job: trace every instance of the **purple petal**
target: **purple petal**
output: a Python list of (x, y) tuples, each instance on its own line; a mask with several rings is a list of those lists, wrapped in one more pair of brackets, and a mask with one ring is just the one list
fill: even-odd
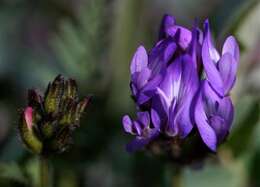
[(147, 137), (141, 137), (139, 136), (137, 137), (131, 142), (126, 146), (127, 151), (130, 152), (134, 152), (139, 150), (143, 148), (159, 135), (159, 131), (156, 129), (150, 129), (147, 135)]
[(217, 62), (219, 60), (220, 56), (218, 52), (215, 48), (212, 41), (210, 29), (209, 22), (207, 19), (204, 24), (205, 35), (205, 39), (203, 40), (206, 40), (208, 44), (208, 49), (210, 58), (215, 62)]
[(171, 59), (173, 55), (176, 50), (177, 46), (174, 42), (172, 42), (168, 44), (165, 48), (163, 56), (163, 61), (167, 62)]
[(151, 115), (152, 121), (155, 127), (155, 128), (159, 128), (160, 130), (164, 130), (166, 126), (168, 119), (168, 107), (166, 110), (163, 105), (162, 100), (158, 94), (152, 98), (152, 104)]
[(154, 48), (153, 48), (149, 54), (149, 62), (148, 66), (152, 71), (152, 77), (156, 75), (166, 68), (168, 62), (172, 57), (174, 54), (176, 50), (176, 45), (173, 39), (174, 38), (168, 38), (164, 40), (158, 42)]
[(195, 106), (195, 116), (194, 114), (196, 124), (199, 131), (201, 137), (203, 141), (212, 151), (216, 151), (217, 142), (217, 138), (216, 134), (214, 130), (208, 123), (207, 115), (206, 114), (203, 107), (203, 102), (201, 92), (200, 90)]
[(181, 84), (182, 74), (182, 64), (181, 58), (177, 58), (173, 63), (168, 66), (167, 71), (163, 80), (160, 85), (160, 88), (164, 94), (165, 95), (161, 94), (163, 97), (167, 97), (169, 101), (172, 101), (174, 97), (178, 97)]
[(204, 67), (207, 77), (207, 78), (211, 85), (214, 89), (219, 94), (222, 96), (224, 95), (223, 84), (223, 82), (219, 72), (216, 66), (216, 65), (212, 59), (211, 55), (210, 54), (210, 48), (209, 39), (205, 38), (203, 43), (202, 50), (202, 59)]
[[(202, 128), (209, 129), (207, 133), (212, 137), (214, 137), (214, 141), (215, 141), (215, 137), (216, 135), (216, 138), (217, 144), (221, 142), (227, 135), (229, 132), (230, 127), (233, 119), (233, 106), (230, 98), (226, 97), (222, 98), (218, 96), (208, 83), (207, 81), (203, 81), (202, 83), (202, 87), (200, 91), (200, 94), (197, 100), (195, 108), (195, 121), (200, 132), (202, 138), (203, 138), (203, 132), (201, 132), (204, 129)], [(202, 140), (208, 145), (206, 142), (206, 137)], [(212, 130), (215, 132), (215, 136), (213, 133), (211, 130)], [(211, 129), (209, 127), (213, 128)]]
[(130, 67), (131, 74), (133, 74), (137, 72), (141, 72), (143, 69), (143, 68), (147, 67), (148, 62), (148, 58), (147, 53), (144, 47), (143, 46), (139, 46), (132, 59)]
[(145, 147), (145, 145), (147, 145), (150, 141), (150, 139), (139, 137), (137, 137), (128, 144), (127, 145), (126, 147), (127, 151), (131, 153), (139, 150)]
[(159, 115), (156, 110), (152, 108), (151, 111), (151, 119), (153, 124), (156, 129), (160, 129), (161, 124), (161, 120)]
[(142, 133), (142, 126), (139, 122), (135, 121), (133, 121), (133, 129), (135, 133), (136, 131), (136, 134), (140, 136)]
[(179, 96), (178, 100), (182, 100), (182, 98), (186, 100), (188, 96), (189, 97), (193, 97), (199, 86), (199, 79), (195, 64), (194, 64), (192, 59), (189, 55), (185, 55), (181, 57), (182, 65), (182, 71), (183, 73), (180, 87)]
[(209, 116), (216, 113), (216, 106), (221, 99), (221, 97), (216, 93), (212, 87), (208, 82), (209, 81), (203, 80), (201, 84), (202, 84), (201, 90), (202, 94), (203, 106), (206, 114)]
[(133, 124), (132, 121), (128, 115), (125, 115), (122, 120), (122, 122), (125, 132), (132, 134), (134, 134), (132, 127)]
[(141, 92), (137, 99), (137, 103), (140, 105), (144, 104), (145, 103), (150, 100), (152, 96), (153, 97), (157, 88), (157, 87), (160, 83), (162, 79), (162, 77), (160, 73), (159, 75), (157, 75), (148, 81), (146, 85), (142, 88), (140, 92)]
[[(205, 99), (209, 99), (212, 104), (210, 104), (215, 106), (215, 104), (217, 101), (218, 103), (221, 98), (220, 97), (214, 90), (207, 80), (205, 80), (200, 84), (204, 85), (202, 87), (203, 95), (206, 96), (202, 98)], [(208, 102), (206, 101), (206, 103), (210, 103)]]
[(137, 105), (139, 105), (139, 106), (144, 104), (150, 100), (151, 98), (152, 97), (148, 96), (141, 92), (138, 96), (137, 101)]
[(178, 42), (180, 46), (184, 49), (186, 49), (189, 45), (191, 41), (192, 37), (192, 35), (191, 31), (183, 27), (175, 25), (176, 26), (168, 27), (166, 31), (167, 35), (174, 37), (179, 32), (180, 32), (179, 35), (179, 39), (178, 37), (179, 41)]
[(151, 79), (150, 79), (148, 83), (143, 87), (142, 92), (146, 93), (146, 95), (151, 96), (153, 96), (153, 94), (159, 84), (161, 83), (162, 79), (162, 74), (159, 74), (157, 75)]
[(191, 44), (189, 49), (189, 53), (191, 54), (194, 65), (196, 68), (197, 70), (197, 58), (198, 44), (199, 46), (198, 41), (198, 31), (196, 25), (192, 30), (192, 39)]
[(159, 40), (160, 40), (167, 37), (166, 31), (168, 30), (166, 29), (175, 25), (175, 20), (173, 16), (168, 15), (164, 15), (163, 20), (162, 18), (159, 34)]
[(168, 116), (170, 105), (171, 107), (172, 100), (169, 98), (168, 97), (162, 89), (158, 88), (157, 89), (157, 94), (159, 98), (164, 110), (167, 114)]
[(176, 115), (175, 120), (175, 124), (179, 125), (178, 126), (178, 134), (181, 138), (185, 138), (191, 131), (193, 127), (193, 125), (191, 121), (190, 111), (191, 105), (191, 101), (187, 101), (187, 102), (183, 104), (181, 108), (179, 109), (177, 114)]
[(130, 88), (133, 96), (136, 97), (138, 93), (138, 91), (139, 91), (135, 85), (135, 83), (133, 82), (130, 83)]
[(209, 120), (209, 122), (211, 126), (214, 130), (217, 136), (218, 142), (219, 143), (225, 138), (228, 132), (228, 130), (226, 126), (225, 120), (219, 116), (212, 116)]
[(230, 53), (235, 60), (237, 64), (239, 61), (239, 56), (240, 56), (239, 52), (239, 48), (235, 38), (233, 36), (229, 36), (226, 40), (223, 46), (222, 53), (223, 56), (226, 53)]
[(178, 100), (178, 110), (175, 119), (175, 123), (178, 124), (179, 134), (182, 138), (186, 137), (190, 132), (192, 130), (193, 126), (190, 115), (191, 103), (195, 94), (197, 91), (199, 83), (198, 76), (195, 65), (192, 61), (191, 57), (187, 55), (186, 55), (182, 57), (183, 71), (183, 76), (184, 74), (182, 81), (179, 95)]
[(190, 106), (194, 95), (198, 88), (198, 77), (196, 69), (191, 57), (187, 55), (181, 57), (171, 64), (168, 68), (164, 79), (157, 90), (158, 95), (161, 101), (163, 108), (165, 112), (168, 116), (168, 122), (167, 131), (168, 135), (173, 136), (178, 134), (182, 137), (186, 137), (193, 127), (190, 116)]
[(133, 83), (134, 81), (136, 85), (138, 90), (139, 89), (140, 89), (145, 86), (151, 74), (151, 71), (147, 68), (143, 68), (140, 73), (139, 73), (132, 74), (135, 76), (132, 76)]
[(145, 128), (149, 126), (150, 122), (150, 117), (148, 112), (138, 112), (137, 115), (138, 121), (139, 121), (143, 124), (143, 128)]
[(236, 61), (234, 59), (231, 55), (230, 53), (225, 53), (221, 58), (218, 64), (219, 71), (223, 81), (223, 86), (225, 95), (229, 93), (232, 88), (234, 84), (236, 79), (237, 65)]
[(178, 126), (175, 122), (176, 112), (177, 107), (176, 106), (177, 102), (176, 100), (178, 99), (174, 99), (171, 103), (170, 108), (169, 106), (168, 121), (168, 125), (166, 130), (167, 130), (166, 132), (168, 136), (172, 136), (173, 137), (177, 135), (179, 131)]
[(203, 34), (201, 30), (199, 29), (197, 25), (198, 25), (197, 20), (195, 20), (194, 25), (192, 31), (192, 40), (188, 50), (190, 55), (191, 55), (192, 59), (196, 69), (199, 70), (199, 69), (201, 65), (201, 48), (203, 41)]
[(219, 102), (218, 112), (221, 117), (226, 121), (226, 126), (227, 130), (229, 130), (232, 124), (232, 123), (234, 116), (234, 108), (231, 100), (230, 97), (226, 97), (224, 98), (220, 101)]

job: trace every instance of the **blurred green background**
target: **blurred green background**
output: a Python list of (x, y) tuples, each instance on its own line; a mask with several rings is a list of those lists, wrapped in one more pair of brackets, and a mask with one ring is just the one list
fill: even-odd
[(27, 89), (36, 88), (43, 91), (49, 82), (59, 73), (77, 80), (81, 96), (89, 94), (95, 95), (93, 101), (81, 123), (81, 127), (74, 134), (75, 144), (70, 151), (52, 158), (52, 179), (55, 187), (79, 187), (83, 186), (92, 187), (162, 187), (171, 186), (172, 181), (169, 166), (145, 153), (128, 154), (125, 150), (125, 144), (132, 138), (124, 134), (121, 124), (121, 118), (124, 113), (134, 114), (134, 104), (130, 97), (129, 80), (129, 63), (136, 48), (141, 44), (145, 45), (147, 49), (151, 48), (157, 37), (160, 21), (164, 13), (169, 13), (176, 17), (179, 24), (191, 27), (195, 17), (202, 21), (209, 16), (214, 35), (217, 41), (217, 46), (221, 46), (224, 38), (229, 34), (236, 35), (241, 48), (241, 59), (237, 83), (232, 95), (236, 108), (236, 115), (232, 130), (227, 143), (220, 147), (218, 154), (205, 161), (204, 166), (199, 165), (185, 168), (182, 181), (183, 187), (260, 187), (260, 125), (259, 121), (260, 77), (260, 2), (256, 0), (107, 0), (0, 0), (0, 158), (0, 187), (11, 187), (38, 186), (39, 181), (38, 164), (37, 158), (24, 149), (17, 133), (17, 124), (19, 117), (19, 113), (26, 104)]

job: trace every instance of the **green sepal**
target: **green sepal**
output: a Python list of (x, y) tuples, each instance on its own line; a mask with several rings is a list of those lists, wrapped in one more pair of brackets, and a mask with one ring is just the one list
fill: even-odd
[(61, 119), (59, 122), (59, 123), (61, 126), (70, 125), (75, 123), (75, 119), (76, 113), (77, 103), (76, 103), (72, 100), (67, 100), (67, 103), (65, 105), (65, 109), (64, 107), (65, 110)]
[(60, 129), (60, 130), (52, 141), (50, 147), (53, 152), (61, 153), (67, 150), (73, 142), (72, 139), (72, 131), (70, 127), (68, 126), (66, 127)]
[(50, 138), (54, 135), (55, 131), (55, 126), (56, 128), (55, 122), (45, 122), (47, 123), (42, 124), (41, 129), (41, 131), (43, 135), (44, 139), (48, 139)]
[(64, 89), (64, 79), (61, 75), (57, 76), (53, 82), (54, 83), (49, 83), (48, 88), (45, 94), (45, 98), (44, 102), (45, 112), (49, 114), (55, 114), (59, 112), (59, 106)]
[(77, 104), (75, 118), (75, 123), (79, 123), (80, 118), (85, 109), (89, 103), (91, 98), (92, 97), (87, 97), (85, 98)]
[(68, 79), (70, 80), (65, 81), (65, 86), (63, 95), (62, 99), (64, 100), (68, 99), (72, 99), (76, 101), (78, 100), (77, 87), (76, 81), (72, 79)]
[(34, 130), (34, 128), (29, 129), (24, 118), (23, 119), (23, 115), (20, 123), (19, 125), (19, 129), (21, 138), (26, 146), (29, 150), (36, 154), (41, 154), (43, 147), (43, 145), (39, 138), (36, 134)]

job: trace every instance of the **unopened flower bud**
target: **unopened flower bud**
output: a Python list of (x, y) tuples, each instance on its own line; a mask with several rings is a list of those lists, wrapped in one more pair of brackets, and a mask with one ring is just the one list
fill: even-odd
[(72, 143), (72, 133), (75, 128), (79, 126), (80, 118), (90, 100), (90, 97), (86, 97), (81, 101), (79, 101), (78, 97), (76, 81), (72, 79), (65, 80), (59, 74), (52, 83), (49, 83), (47, 90), (45, 93), (44, 98), (34, 90), (29, 90), (28, 95), (28, 105), (24, 111), (22, 115), (22, 121), (19, 125), (20, 134), (25, 145), (34, 153), (46, 155), (54, 153), (60, 153), (66, 150)]

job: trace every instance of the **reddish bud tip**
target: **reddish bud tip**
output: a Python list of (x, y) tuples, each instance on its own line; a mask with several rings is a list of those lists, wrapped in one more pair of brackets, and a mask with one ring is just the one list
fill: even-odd
[(33, 121), (33, 111), (32, 107), (27, 107), (24, 111), (24, 116), (28, 129), (32, 129)]

